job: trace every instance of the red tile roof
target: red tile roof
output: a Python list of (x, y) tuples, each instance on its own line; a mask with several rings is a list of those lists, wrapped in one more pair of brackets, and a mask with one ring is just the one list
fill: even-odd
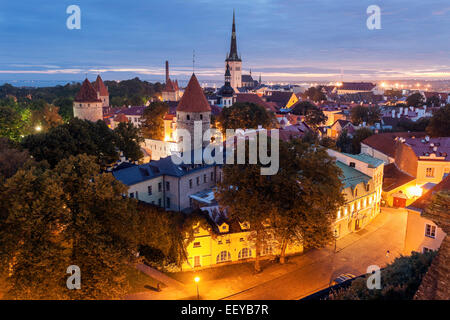
[(393, 132), (391, 133), (386, 133), (376, 134), (369, 137), (362, 141), (364, 144), (393, 158), (395, 157), (395, 139), (398, 137), (406, 138), (410, 138), (414, 136), (416, 139), (424, 137), (426, 134), (423, 132)]
[(175, 92), (177, 89), (177, 85), (169, 79), (168, 80), (165, 85), (164, 91), (169, 92)]
[(96, 89), (94, 87), (87, 78), (86, 78), (82, 85), (80, 90), (76, 96), (74, 100), (76, 102), (100, 102), (102, 101), (98, 98)]
[(211, 108), (198, 81), (195, 75), (196, 74), (192, 74), (191, 78), (179, 103), (177, 107), (177, 111), (190, 112), (210, 112)]
[(95, 84), (94, 82), (94, 87), (96, 90), (96, 91), (100, 93), (100, 96), (109, 96), (109, 93), (107, 88), (104, 84), (102, 78), (98, 74)]
[(263, 107), (267, 110), (275, 112), (276, 110), (272, 105), (264, 101), (259, 95), (252, 93), (237, 93), (236, 96), (236, 102), (241, 103), (253, 103)]

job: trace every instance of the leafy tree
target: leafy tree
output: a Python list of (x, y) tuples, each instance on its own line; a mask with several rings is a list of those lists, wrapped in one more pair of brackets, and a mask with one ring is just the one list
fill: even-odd
[(61, 97), (54, 99), (52, 102), (53, 105), (59, 107), (59, 113), (64, 121), (66, 122), (73, 118), (73, 98), (67, 97)]
[(354, 280), (350, 287), (333, 292), (328, 296), (332, 300), (412, 300), (420, 284), (422, 279), (429, 267), (436, 252), (421, 253), (413, 252), (411, 256), (402, 256), (397, 258), (383, 270), (381, 272), (381, 277), (382, 289), (368, 289), (367, 284), (367, 280), (368, 276)]
[[(27, 170), (20, 169), (12, 178), (8, 179), (0, 193), (2, 211), (7, 213), (0, 218), (0, 242), (3, 248), (0, 253), (1, 269), (6, 272), (7, 297), (22, 299), (107, 299), (121, 298), (127, 291), (126, 270), (134, 263), (137, 245), (136, 236), (138, 218), (134, 209), (136, 200), (122, 197), (127, 191), (127, 187), (119, 182), (109, 173), (100, 174), (100, 168), (95, 162), (96, 158), (83, 155), (62, 159), (54, 169), (43, 171), (35, 167)], [(66, 268), (71, 265), (78, 265), (81, 270), (81, 290), (66, 290)]]
[[(223, 180), (218, 185), (216, 194), (219, 204), (226, 209), (230, 219), (248, 223), (250, 227), (251, 233), (250, 239), (255, 243), (255, 261), (254, 268), (255, 272), (261, 272), (260, 261), (261, 251), (263, 246), (267, 244), (268, 239), (272, 237), (268, 225), (269, 221), (273, 220), (276, 213), (273, 203), (273, 199), (276, 195), (273, 184), (271, 184), (272, 176), (266, 175), (261, 175), (262, 164), (249, 164), (249, 151), (248, 140), (246, 144), (245, 164), (227, 164), (223, 166)], [(236, 158), (234, 163), (238, 163)]]
[(22, 151), (14, 148), (12, 142), (5, 138), (0, 138), (0, 184), (4, 180), (13, 176), (27, 161), (32, 161), (27, 151)]
[(354, 134), (352, 140), (352, 153), (355, 154), (359, 154), (361, 151), (361, 142), (365, 139), (369, 137), (374, 134), (372, 130), (368, 128), (359, 128)]
[(375, 123), (380, 121), (381, 117), (381, 113), (379, 108), (377, 107), (356, 106), (352, 108), (350, 112), (351, 116), (351, 120), (353, 124), (358, 125), (364, 122), (369, 125), (373, 125)]
[(316, 107), (317, 108), (312, 108), (310, 109), (306, 112), (305, 121), (308, 125), (314, 128), (316, 128), (327, 121), (328, 117), (324, 115), (324, 113), (320, 109)]
[(420, 107), (424, 105), (424, 98), (421, 93), (417, 92), (408, 96), (406, 102), (407, 102), (407, 106)]
[(441, 99), (437, 96), (434, 95), (427, 99), (426, 100), (426, 105), (430, 107), (439, 107), (441, 104)]
[(307, 98), (315, 102), (317, 102), (327, 100), (325, 95), (322, 91), (322, 87), (320, 86), (318, 87), (311, 87), (306, 90), (304, 94)]
[(431, 118), (427, 117), (423, 117), (415, 121), (413, 121), (409, 119), (402, 119), (399, 121), (395, 127), (395, 131), (403, 131), (420, 132), (424, 132), (428, 126)]
[(19, 140), (23, 132), (22, 129), (21, 116), (16, 110), (9, 106), (5, 105), (0, 105), (0, 136), (8, 138), (14, 140)]
[(280, 169), (278, 174), (271, 177), (270, 183), (274, 187), (274, 196), (272, 200), (278, 214), (273, 216), (273, 224), (276, 236), (280, 239), (281, 247), (280, 262), (284, 264), (287, 245), (292, 243), (302, 245), (306, 248), (321, 248), (333, 240), (332, 228), (338, 208), (344, 204), (345, 200), (341, 192), (342, 184), (339, 177), (341, 171), (336, 166), (333, 159), (329, 156), (325, 149), (314, 147), (299, 140), (293, 140), (286, 144), (281, 142), (280, 149)]
[(352, 139), (348, 134), (347, 130), (345, 128), (339, 135), (336, 141), (336, 146), (340, 152), (351, 153), (352, 151)]
[(220, 122), (223, 133), (225, 133), (226, 129), (256, 129), (260, 125), (264, 128), (269, 128), (273, 127), (276, 120), (275, 119), (273, 114), (268, 112), (265, 108), (259, 105), (252, 103), (235, 103), (230, 107), (223, 109), (218, 118), (219, 123)]
[(322, 138), (319, 143), (320, 145), (328, 149), (338, 150), (337, 149), (336, 142), (333, 138), (325, 136), (325, 137)]
[(116, 135), (116, 146), (122, 151), (124, 156), (129, 159), (137, 160), (142, 158), (143, 154), (140, 147), (140, 143), (144, 140), (140, 135), (140, 129), (136, 127), (130, 122), (125, 123), (121, 121), (118, 126), (113, 130)]
[(435, 137), (450, 137), (450, 104), (445, 105), (447, 106), (441, 108), (434, 113), (430, 120), (430, 122), (426, 129), (427, 133)]
[(65, 124), (51, 129), (47, 133), (43, 133), (27, 136), (22, 142), (22, 146), (27, 149), (34, 158), (38, 161), (47, 160), (53, 168), (58, 162), (72, 155), (84, 154), (96, 156), (96, 162), (105, 167), (114, 163), (119, 159), (119, 153), (116, 147), (116, 136), (113, 131), (109, 129), (103, 121), (92, 122), (75, 118)]
[(309, 110), (313, 110), (317, 108), (317, 106), (309, 101), (303, 101), (295, 105), (294, 109), (292, 111), (293, 114), (298, 115), (306, 115)]
[(141, 127), (141, 131), (144, 137), (149, 139), (164, 140), (164, 116), (169, 112), (169, 107), (166, 103), (157, 101), (159, 102), (152, 102), (147, 109), (146, 107), (143, 114), (143, 121)]

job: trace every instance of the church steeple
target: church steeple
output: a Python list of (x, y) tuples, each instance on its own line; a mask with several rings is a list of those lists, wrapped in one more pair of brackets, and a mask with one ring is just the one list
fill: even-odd
[(233, 14), (232, 33), (231, 38), (230, 51), (228, 56), (226, 60), (229, 61), (241, 61), (241, 60), (238, 55), (237, 48), (236, 34), (235, 17), (235, 12), (233, 9)]
[(228, 62), (226, 66), (225, 79), (225, 85), (228, 85), (229, 87), (231, 80), (231, 75), (230, 70)]

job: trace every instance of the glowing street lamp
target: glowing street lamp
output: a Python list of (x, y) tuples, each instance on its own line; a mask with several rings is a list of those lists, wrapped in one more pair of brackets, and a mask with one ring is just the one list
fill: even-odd
[(194, 280), (197, 286), (197, 300), (199, 300), (199, 288), (198, 284), (200, 280), (200, 277), (195, 277)]
[(37, 125), (35, 128), (36, 131), (39, 132), (43, 129), (42, 128), (40, 125)]

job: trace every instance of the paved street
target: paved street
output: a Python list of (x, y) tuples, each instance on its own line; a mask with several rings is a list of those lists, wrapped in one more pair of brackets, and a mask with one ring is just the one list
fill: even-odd
[[(365, 273), (368, 266), (375, 265), (383, 267), (403, 252), (406, 223), (406, 211), (399, 209), (387, 209), (383, 208), (382, 213), (361, 231), (348, 235), (337, 241), (337, 253), (334, 253), (334, 246), (318, 250), (312, 250), (302, 255), (291, 257), (286, 265), (280, 265), (276, 263), (265, 262), (263, 272), (259, 274), (252, 274), (253, 263), (239, 264), (202, 270), (195, 272), (195, 276), (199, 276), (201, 280), (199, 288), (201, 299), (256, 299), (281, 299), (285, 300), (301, 298), (329, 286), (330, 282), (341, 273), (351, 273), (358, 275)], [(196, 299), (196, 288), (193, 282), (194, 272), (188, 272), (172, 275), (178, 280), (185, 284), (185, 289), (181, 292), (175, 288), (166, 288), (161, 292), (144, 292), (128, 297), (134, 299)], [(390, 252), (389, 256), (385, 255), (388, 249)]]

